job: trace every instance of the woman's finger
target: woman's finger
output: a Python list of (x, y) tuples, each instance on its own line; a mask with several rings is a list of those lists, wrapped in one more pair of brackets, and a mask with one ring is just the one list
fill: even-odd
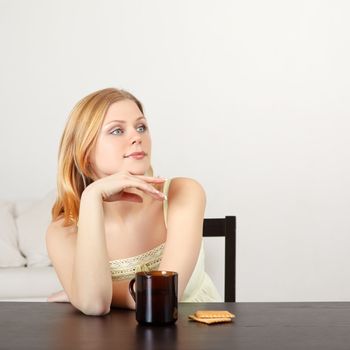
[(119, 200), (122, 201), (128, 201), (133, 202), (142, 203), (143, 201), (142, 197), (136, 194), (123, 191), (122, 192), (115, 194), (111, 196), (104, 200), (106, 202), (111, 202)]
[(162, 200), (166, 199), (166, 197), (163, 193), (159, 191), (151, 185), (147, 183), (139, 182), (141, 183), (134, 181), (130, 181), (130, 182), (124, 185), (123, 191), (127, 189), (128, 188), (135, 188), (148, 194), (155, 198), (155, 199)]
[(156, 189), (152, 186), (147, 185), (143, 185), (139, 184), (141, 185), (131, 186), (129, 187), (131, 188), (135, 188), (147, 194), (152, 196), (154, 198), (159, 200), (163, 200), (166, 199), (166, 196), (161, 192)]
[(156, 177), (152, 177), (141, 175), (136, 175), (135, 177), (140, 179), (148, 183), (163, 183), (168, 179), (164, 178)]

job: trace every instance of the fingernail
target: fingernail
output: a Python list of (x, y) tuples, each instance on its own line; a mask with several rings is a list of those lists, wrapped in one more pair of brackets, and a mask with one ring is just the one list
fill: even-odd
[(166, 200), (167, 200), (167, 196), (162, 192), (158, 191), (156, 191), (157, 194)]

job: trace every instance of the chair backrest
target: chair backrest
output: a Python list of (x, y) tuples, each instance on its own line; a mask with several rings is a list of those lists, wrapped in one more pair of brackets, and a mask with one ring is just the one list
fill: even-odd
[(225, 302), (236, 302), (236, 216), (227, 216), (224, 218), (205, 218), (203, 226), (203, 237), (216, 237), (225, 236), (225, 294), (224, 298)]

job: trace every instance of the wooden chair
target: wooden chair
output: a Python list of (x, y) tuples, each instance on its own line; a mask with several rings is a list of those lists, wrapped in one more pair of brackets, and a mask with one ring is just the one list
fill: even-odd
[(216, 237), (225, 236), (225, 294), (224, 298), (225, 302), (236, 302), (236, 233), (236, 216), (227, 216), (224, 218), (205, 218), (203, 228), (203, 237)]

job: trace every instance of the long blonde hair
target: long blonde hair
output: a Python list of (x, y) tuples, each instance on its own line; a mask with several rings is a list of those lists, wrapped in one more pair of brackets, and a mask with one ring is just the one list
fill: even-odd
[[(107, 88), (92, 93), (82, 99), (76, 104), (71, 112), (67, 122), (60, 142), (58, 158), (57, 189), (57, 197), (52, 209), (52, 222), (63, 216), (64, 220), (63, 226), (68, 226), (73, 224), (77, 224), (79, 213), (81, 195), (87, 185), (98, 179), (88, 161), (88, 157), (96, 143), (103, 121), (109, 106), (113, 103), (128, 99), (134, 101), (143, 114), (143, 107), (140, 101), (130, 93), (124, 90), (113, 88)], [(153, 173), (151, 167), (149, 172)]]

